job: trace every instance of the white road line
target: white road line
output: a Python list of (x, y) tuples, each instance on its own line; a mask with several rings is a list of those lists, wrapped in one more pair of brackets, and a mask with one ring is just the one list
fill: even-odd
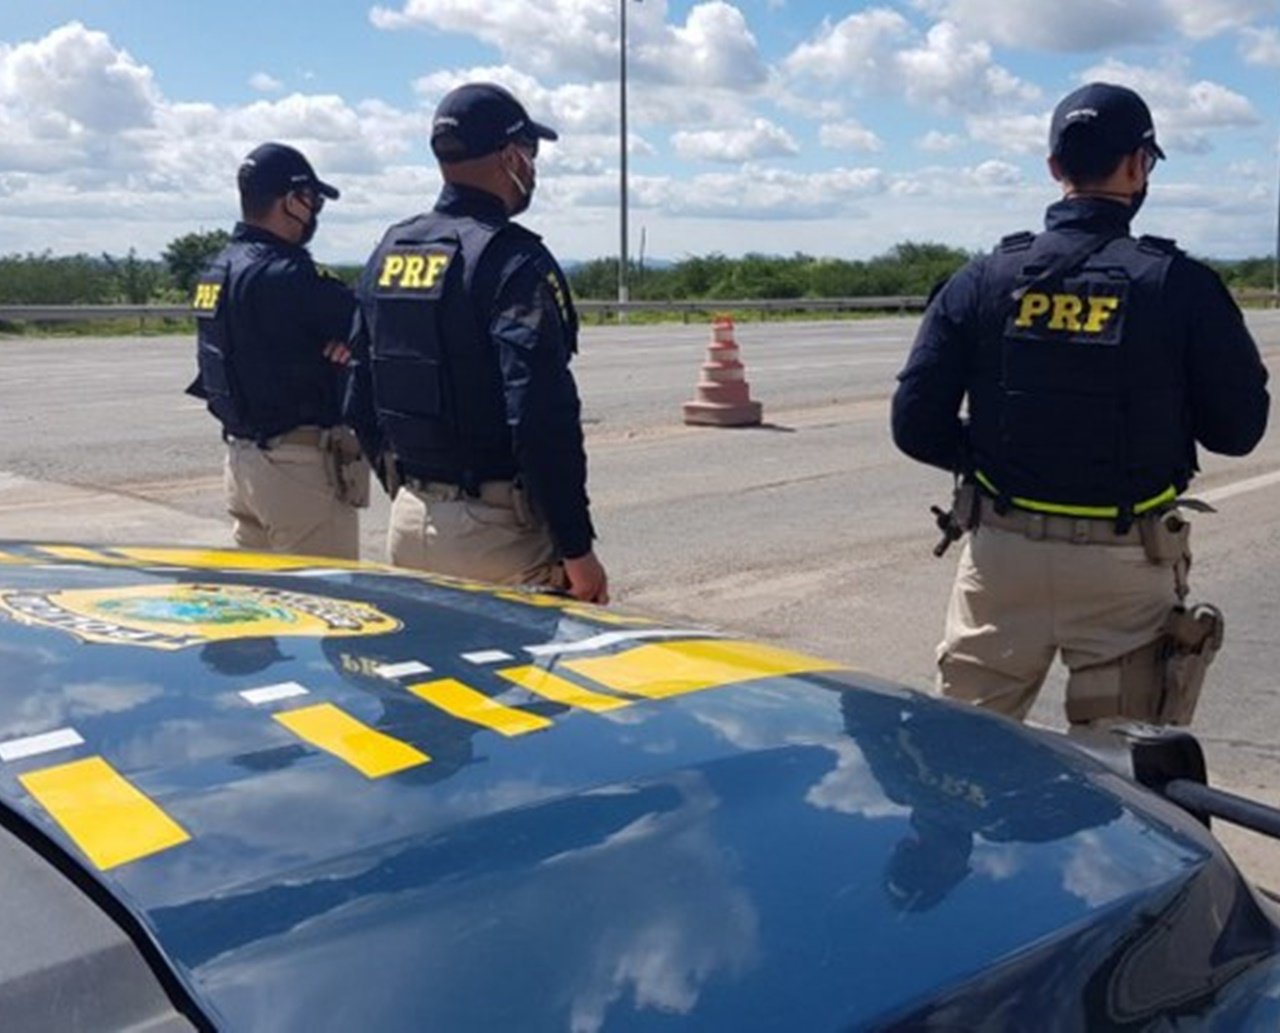
[(1267, 474), (1263, 474), (1202, 492), (1191, 490), (1191, 496), (1212, 504), (1234, 496), (1269, 487), (1280, 483), (1280, 471), (1274, 471)]
[(241, 691), (239, 694), (248, 702), (254, 705), (258, 705), (279, 700), (307, 694), (309, 690), (297, 682), (284, 682)]
[(693, 637), (703, 638), (710, 637), (727, 637), (723, 634), (702, 629), (643, 629), (631, 631), (603, 633), (583, 640), (568, 642), (554, 642), (524, 647), (525, 651), (535, 656), (543, 656), (592, 651), (609, 646), (636, 640), (651, 639)]
[(46, 733), (0, 742), (0, 761), (7, 762), (61, 749), (83, 744), (84, 740), (73, 728), (64, 728)]
[(403, 662), (379, 665), (374, 669), (378, 675), (389, 679), (396, 679), (405, 676), (430, 673), (431, 667), (419, 661), (412, 660)]

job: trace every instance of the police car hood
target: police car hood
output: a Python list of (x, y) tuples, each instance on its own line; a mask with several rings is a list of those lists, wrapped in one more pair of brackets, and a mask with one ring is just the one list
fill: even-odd
[(952, 707), (793, 652), (556, 599), (375, 568), (229, 552), (0, 546), (0, 789), (10, 818), (67, 855), (134, 915), (204, 1015), (221, 1028), (423, 1030), (841, 1029), (930, 1018), (965, 1023), (1024, 1015), (1125, 1022), (1226, 994), (1230, 979), (1275, 950), (1255, 900), (1207, 834), (1175, 810), (1051, 737), (975, 711)]

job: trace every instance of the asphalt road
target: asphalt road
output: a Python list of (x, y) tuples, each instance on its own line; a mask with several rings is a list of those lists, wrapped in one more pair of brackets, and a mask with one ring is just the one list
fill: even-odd
[[(765, 426), (739, 429), (693, 428), (681, 424), (681, 403), (691, 397), (709, 337), (706, 326), (589, 326), (576, 367), (585, 413), (599, 552), (610, 571), (616, 605), (711, 623), (837, 659), (918, 688), (929, 687), (955, 553), (940, 561), (930, 555), (937, 537), (927, 507), (948, 495), (948, 477), (902, 458), (888, 438), (888, 400), (918, 321), (912, 317), (807, 324), (745, 323), (736, 332), (753, 397), (764, 403)], [(0, 340), (0, 537), (225, 544), (229, 539), (221, 509), (221, 445), (211, 418), (181, 391), (193, 372), (192, 342), (184, 338)], [(1196, 492), (1217, 500), (1218, 514), (1195, 519), (1193, 599), (1216, 602), (1227, 613), (1228, 643), (1214, 668), (1196, 722), (1216, 781), (1280, 802), (1280, 633), (1280, 430), (1274, 425), (1258, 449), (1243, 461), (1204, 455)], [(1257, 311), (1248, 318), (1274, 376), (1280, 353), (1280, 311)], [(364, 555), (381, 560), (387, 507), (380, 498), (363, 522)], [(1032, 719), (1061, 726), (1061, 675), (1047, 685)]]

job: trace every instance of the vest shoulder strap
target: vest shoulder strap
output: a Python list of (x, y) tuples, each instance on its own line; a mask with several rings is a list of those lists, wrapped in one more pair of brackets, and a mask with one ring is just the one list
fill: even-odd
[(1184, 253), (1177, 245), (1175, 240), (1151, 235), (1144, 235), (1137, 239), (1137, 246), (1145, 252), (1160, 255), (1178, 256)]
[(1037, 235), (1029, 231), (1019, 231), (1019, 232), (1007, 235), (1000, 240), (995, 249), (998, 253), (1009, 253), (1028, 249), (1034, 242)]

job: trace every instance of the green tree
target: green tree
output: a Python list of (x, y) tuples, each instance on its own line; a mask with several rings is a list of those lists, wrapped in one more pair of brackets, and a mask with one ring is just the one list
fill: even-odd
[(163, 276), (163, 268), (158, 262), (141, 260), (137, 257), (136, 249), (131, 247), (126, 257), (121, 260), (105, 253), (101, 256), (115, 283), (115, 290), (121, 299), (131, 304), (144, 304), (152, 300), (161, 284)]
[(193, 291), (196, 280), (207, 262), (230, 241), (229, 234), (222, 229), (209, 232), (190, 233), (172, 240), (162, 254), (162, 258), (174, 283), (184, 295)]

